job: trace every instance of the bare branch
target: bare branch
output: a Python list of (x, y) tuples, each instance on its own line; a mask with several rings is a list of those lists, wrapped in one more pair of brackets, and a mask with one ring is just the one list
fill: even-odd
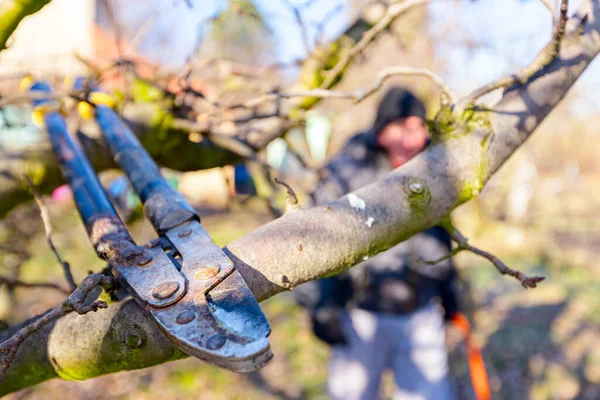
[(442, 226), (448, 231), (453, 241), (457, 242), (457, 247), (445, 256), (439, 259), (431, 261), (419, 261), (423, 264), (433, 265), (446, 260), (454, 256), (462, 251), (469, 251), (487, 259), (491, 262), (502, 275), (509, 275), (519, 280), (524, 288), (534, 288), (546, 277), (529, 277), (521, 272), (512, 269), (508, 267), (497, 257), (490, 253), (468, 244), (468, 239), (453, 226), (449, 219), (445, 219), (442, 223)]
[(77, 287), (72, 274), (69, 263), (63, 260), (57, 250), (53, 242), (52, 237), (53, 230), (48, 211), (41, 197), (31, 179), (26, 174), (22, 174), (23, 179), (27, 182), (39, 208), (45, 231), (46, 239), (49, 246), (62, 268), (66, 280), (71, 289), (75, 290)]
[(461, 106), (467, 105), (472, 103), (479, 98), (497, 89), (505, 89), (514, 85), (523, 85), (537, 73), (549, 65), (559, 54), (560, 44), (565, 32), (565, 28), (567, 20), (568, 0), (562, 0), (560, 11), (560, 16), (555, 26), (553, 35), (551, 40), (538, 54), (531, 64), (530, 64), (517, 73), (509, 76), (503, 77), (484, 86), (478, 89), (459, 101)]
[(38, 91), (32, 91), (10, 96), (0, 98), (0, 108), (10, 104), (16, 104), (24, 102), (28, 102), (32, 100), (47, 100), (45, 99), (53, 100), (57, 100), (64, 97), (65, 93), (56, 92), (54, 93), (46, 93)]
[(287, 210), (285, 211), (291, 211), (300, 208), (299, 203), (297, 196), (295, 192), (290, 185), (283, 181), (278, 179), (279, 178), (274, 178), (275, 183), (276, 183), (286, 188), (287, 193), (286, 200), (286, 206)]
[(288, 7), (293, 14), (296, 22), (299, 27), (301, 32), (302, 40), (305, 50), (306, 54), (310, 54), (311, 50), (310, 42), (309, 41), (307, 28), (305, 24), (300, 11), (298, 7), (296, 7), (287, 0), (284, 0), (285, 5)]
[(554, 6), (550, 0), (540, 0), (548, 9), (553, 17), (554, 18), (556, 12), (554, 8)]
[(0, 354), (3, 354), (0, 364), (0, 383), (2, 382), (11, 363), (14, 359), (19, 348), (26, 338), (49, 323), (69, 313), (74, 311), (81, 315), (90, 312), (109, 307), (105, 301), (97, 301), (87, 305), (85, 302), (87, 295), (95, 288), (99, 286), (106, 289), (111, 288), (114, 282), (113, 278), (102, 274), (92, 274), (87, 276), (71, 295), (60, 304), (29, 324), (19, 330), (7, 340), (0, 344)]
[(25, 282), (17, 279), (7, 278), (9, 277), (0, 276), (0, 284), (4, 284), (10, 287), (17, 287), (17, 286), (29, 288), (41, 288), (52, 289), (57, 290), (67, 295), (68, 295), (72, 292), (64, 288), (57, 284), (46, 282), (35, 283)]
[(150, 14), (144, 21), (133, 37), (130, 43), (131, 49), (135, 51), (140, 43), (146, 36), (149, 31), (155, 23), (157, 18), (161, 13), (164, 6), (170, 3), (168, 0), (164, 0), (158, 4)]
[(441, 77), (432, 71), (424, 68), (402, 67), (389, 67), (378, 72), (376, 81), (369, 87), (363, 90), (349, 91), (336, 91), (323, 89), (301, 90), (293, 90), (269, 93), (250, 100), (242, 104), (233, 106), (231, 108), (251, 108), (256, 107), (266, 102), (299, 97), (335, 98), (342, 99), (350, 99), (357, 103), (361, 102), (381, 88), (386, 80), (391, 77), (404, 75), (408, 76), (415, 75), (428, 77), (439, 86), (443, 93), (448, 96), (452, 103), (457, 102), (457, 97), (453, 90), (445, 83)]
[(115, 10), (115, 6), (112, 0), (108, 0), (106, 1), (109, 17), (110, 23), (114, 33), (115, 43), (117, 54), (119, 59), (123, 59), (122, 36), (121, 28), (118, 22)]
[(342, 3), (338, 3), (335, 7), (329, 10), (318, 23), (316, 27), (316, 32), (314, 38), (315, 46), (322, 44), (323, 38), (325, 31), (326, 26), (335, 15), (343, 11), (343, 7)]
[(449, 99), (452, 104), (456, 103), (457, 97), (453, 90), (447, 85), (441, 77), (429, 69), (408, 67), (391, 67), (379, 71), (377, 75), (377, 79), (374, 84), (359, 96), (357, 94), (355, 101), (359, 102), (381, 88), (384, 82), (390, 77), (404, 75), (409, 76), (413, 75), (426, 77), (432, 80)]
[(560, 41), (564, 35), (565, 31), (566, 23), (568, 19), (568, 10), (569, 0), (562, 0), (561, 2), (559, 18), (558, 22), (556, 24), (555, 30), (553, 36), (553, 44), (557, 47), (557, 53), (559, 44), (560, 46)]
[(321, 85), (320, 89), (329, 89), (342, 71), (353, 61), (355, 57), (365, 50), (370, 43), (377, 37), (397, 18), (405, 13), (413, 7), (428, 3), (431, 0), (405, 0), (407, 1), (393, 3), (387, 8), (383, 16), (372, 28), (365, 32), (360, 41), (353, 47), (347, 53), (328, 73), (327, 77)]

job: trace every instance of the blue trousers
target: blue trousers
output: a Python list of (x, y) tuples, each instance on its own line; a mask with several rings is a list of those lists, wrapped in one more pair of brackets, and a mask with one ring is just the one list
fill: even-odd
[(409, 314), (403, 315), (386, 315), (359, 309), (352, 309), (344, 316), (343, 329), (347, 341), (347, 345), (333, 346), (329, 367), (328, 393), (331, 399), (358, 400), (374, 400), (379, 398), (380, 382), (383, 371), (388, 368), (392, 370), (397, 388), (394, 399), (401, 400), (444, 400), (453, 399), (454, 395), (448, 373), (448, 361), (442, 312), (438, 305), (429, 305)]

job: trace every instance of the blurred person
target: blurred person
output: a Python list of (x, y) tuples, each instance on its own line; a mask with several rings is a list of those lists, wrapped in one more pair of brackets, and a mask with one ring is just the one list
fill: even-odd
[[(379, 397), (380, 382), (383, 370), (392, 369), (397, 388), (395, 399), (454, 399), (448, 372), (448, 357), (445, 342), (444, 322), (449, 320), (459, 310), (453, 283), (457, 274), (450, 259), (431, 266), (417, 260), (434, 260), (445, 256), (450, 250), (450, 238), (446, 231), (438, 226), (414, 235), (409, 239), (359, 264), (347, 272), (334, 277), (306, 283), (295, 290), (297, 301), (309, 310), (315, 336), (332, 346), (327, 390), (331, 399), (375, 399)], [(424, 104), (410, 92), (400, 87), (395, 87), (387, 92), (380, 104), (372, 129), (351, 138), (340, 153), (326, 166), (314, 192), (316, 204), (326, 203), (379, 179), (392, 170), (406, 163), (424, 149), (429, 143)]]

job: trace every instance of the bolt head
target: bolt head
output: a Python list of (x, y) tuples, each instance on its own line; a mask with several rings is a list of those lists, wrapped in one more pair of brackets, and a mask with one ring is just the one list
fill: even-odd
[(195, 318), (196, 314), (191, 310), (186, 310), (179, 314), (176, 318), (176, 322), (179, 324), (186, 324), (190, 322)]
[(137, 265), (140, 266), (144, 266), (148, 264), (152, 261), (153, 257), (147, 252), (143, 252), (138, 255), (137, 261)]
[(126, 344), (128, 348), (135, 349), (139, 348), (144, 344), (144, 340), (142, 336), (137, 332), (132, 330), (133, 331), (127, 331), (125, 341)]
[(220, 271), (220, 266), (218, 265), (205, 265), (207, 266), (202, 266), (194, 275), (195, 279), (199, 280), (203, 280), (210, 279), (217, 275)]
[(152, 296), (159, 300), (164, 300), (170, 297), (177, 292), (180, 286), (179, 282), (171, 281), (161, 283), (153, 289)]
[(420, 194), (423, 193), (424, 189), (424, 185), (418, 182), (411, 182), (409, 185), (409, 187), (410, 191), (416, 194)]
[(206, 343), (206, 347), (210, 350), (216, 350), (220, 348), (225, 344), (226, 340), (226, 339), (223, 335), (219, 334), (215, 334), (208, 339)]
[(182, 231), (181, 230), (178, 234), (178, 237), (181, 238), (187, 237), (188, 236), (192, 233), (192, 229), (187, 229)]

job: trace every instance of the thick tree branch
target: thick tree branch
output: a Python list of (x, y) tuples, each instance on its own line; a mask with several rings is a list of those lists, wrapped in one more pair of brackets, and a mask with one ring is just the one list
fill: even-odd
[(95, 287), (110, 288), (113, 284), (113, 278), (102, 274), (92, 274), (87, 276), (77, 288), (58, 306), (50, 310), (32, 322), (28, 323), (9, 338), (0, 344), (0, 385), (2, 385), (7, 371), (15, 357), (20, 347), (28, 337), (53, 321), (74, 311), (81, 315), (94, 311), (107, 308), (109, 306), (103, 301), (97, 301), (87, 305), (85, 301), (88, 295)]

